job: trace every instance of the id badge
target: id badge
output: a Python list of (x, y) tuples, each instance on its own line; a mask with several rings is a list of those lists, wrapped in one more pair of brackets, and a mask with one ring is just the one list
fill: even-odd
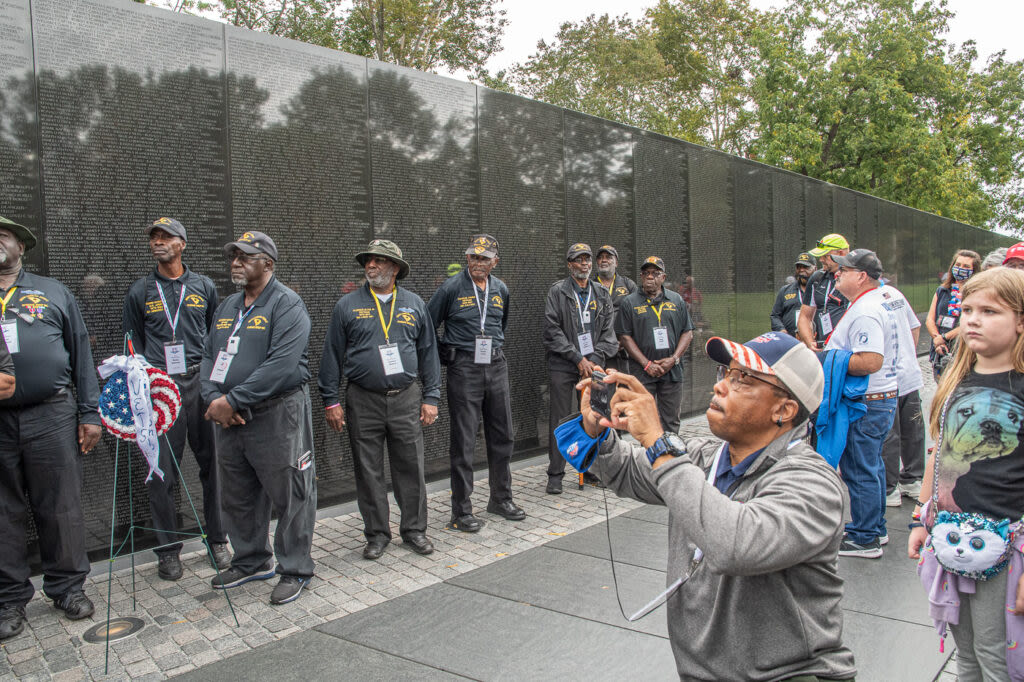
[(580, 352), (586, 357), (594, 352), (594, 347), (591, 334), (589, 331), (578, 335), (578, 340)]
[(954, 318), (951, 316), (940, 316), (940, 327), (944, 329), (949, 330), (953, 328), (954, 322)]
[(236, 336), (230, 336), (227, 343), (227, 348), (226, 352), (231, 355), (237, 354), (239, 347), (240, 339)]
[(2, 322), (2, 333), (10, 354), (16, 354), (20, 350), (17, 324), (17, 320), (6, 320)]
[(666, 327), (655, 327), (653, 331), (655, 348), (660, 350), (665, 349), (669, 349), (670, 345), (669, 340), (668, 331)]
[(210, 380), (216, 383), (224, 383), (227, 377), (228, 371), (233, 360), (234, 355), (224, 351), (219, 351), (210, 376)]
[(296, 468), (300, 471), (305, 471), (311, 467), (313, 463), (312, 452), (308, 450), (298, 457), (296, 464)]
[(404, 373), (404, 368), (397, 344), (385, 344), (379, 346), (379, 350), (385, 375), (391, 375)]
[(819, 314), (819, 318), (821, 325), (823, 334), (827, 335), (831, 333), (833, 329), (831, 318), (829, 314), (824, 312)]
[(475, 341), (475, 351), (474, 362), (477, 364), (491, 364), (491, 359), (493, 339), (490, 336), (478, 335)]
[(179, 374), (183, 374), (187, 371), (185, 348), (183, 342), (165, 342), (164, 349), (166, 368), (167, 373), (171, 375)]
[(582, 320), (584, 324), (589, 324), (591, 321), (591, 314), (589, 310), (587, 310), (582, 312)]

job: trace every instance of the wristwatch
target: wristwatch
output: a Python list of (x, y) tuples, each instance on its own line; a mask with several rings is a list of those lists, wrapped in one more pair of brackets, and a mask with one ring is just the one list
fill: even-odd
[(686, 447), (682, 438), (675, 433), (665, 432), (653, 445), (646, 450), (646, 455), (649, 461), (652, 465), (658, 457), (666, 454), (676, 457), (687, 453)]

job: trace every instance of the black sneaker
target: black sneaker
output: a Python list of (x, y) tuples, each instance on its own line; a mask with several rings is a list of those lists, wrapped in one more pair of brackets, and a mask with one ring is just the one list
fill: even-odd
[(267, 580), (275, 576), (276, 571), (272, 561), (268, 561), (262, 568), (251, 574), (246, 573), (236, 567), (232, 567), (216, 576), (211, 580), (211, 586), (215, 589), (225, 589), (235, 587), (254, 580)]
[(865, 544), (859, 544), (854, 542), (844, 535), (838, 554), (842, 556), (864, 558), (878, 558), (882, 556), (883, 552), (878, 537)]
[(183, 570), (179, 555), (176, 553), (166, 553), (164, 554), (158, 554), (158, 577), (167, 581), (178, 581), (183, 575)]
[(546, 494), (560, 494), (563, 492), (562, 479), (555, 477), (549, 477), (546, 488)]
[(222, 571), (228, 568), (231, 562), (232, 556), (227, 543), (210, 543), (210, 549), (212, 556), (212, 562), (213, 567)]
[(24, 606), (14, 605), (7, 604), (0, 607), (0, 640), (11, 638), (21, 633), (24, 629), (27, 622), (26, 612)]
[(78, 620), (86, 618), (93, 615), (94, 611), (94, 605), (81, 589), (76, 589), (66, 594), (63, 598), (53, 600), (55, 608), (63, 611), (68, 619), (73, 620)]
[(274, 605), (279, 605), (288, 603), (296, 600), (300, 595), (303, 588), (310, 584), (311, 578), (307, 577), (302, 578), (289, 576), (282, 576), (272, 592), (270, 599), (270, 603)]

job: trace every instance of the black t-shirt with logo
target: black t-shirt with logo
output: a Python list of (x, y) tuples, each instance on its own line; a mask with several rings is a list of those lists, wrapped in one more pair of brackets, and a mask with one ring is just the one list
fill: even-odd
[(850, 302), (836, 289), (835, 280), (835, 274), (824, 270), (819, 270), (811, 274), (801, 298), (801, 304), (816, 307), (813, 320), (815, 339), (820, 342), (824, 342), (830, 333), (823, 330), (820, 314), (826, 311), (831, 321), (831, 326), (833, 330), (845, 312)]
[(970, 373), (954, 391), (945, 418), (939, 464), (939, 510), (977, 512), (998, 520), (1006, 518), (1012, 522), (1024, 516), (1024, 374), (1010, 371), (994, 374)]
[[(663, 289), (662, 294), (652, 299), (647, 297), (641, 289), (624, 299), (621, 304), (617, 331), (618, 335), (627, 335), (631, 337), (648, 360), (658, 360), (668, 357), (674, 353), (680, 338), (684, 333), (694, 328), (686, 305), (681, 296), (675, 292)], [(664, 381), (678, 382), (682, 380), (682, 368), (678, 365), (661, 377), (655, 378), (642, 371), (641, 367), (636, 367), (635, 376), (645, 383)], [(668, 348), (656, 349), (655, 327), (666, 327), (668, 340)]]

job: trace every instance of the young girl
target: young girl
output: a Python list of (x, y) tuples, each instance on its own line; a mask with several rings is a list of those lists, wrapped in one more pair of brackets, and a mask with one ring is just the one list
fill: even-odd
[(952, 361), (943, 374), (931, 404), (930, 429), (939, 446), (928, 460), (918, 505), (914, 513), (908, 545), (908, 556), (919, 559), (919, 573), (930, 592), (932, 615), (941, 631), (948, 622), (958, 649), (958, 673), (961, 681), (1023, 679), (1024, 619), (1024, 576), (1021, 572), (1024, 535), (1020, 522), (1024, 514), (1024, 272), (1001, 267), (971, 277), (962, 287), (961, 342)]

